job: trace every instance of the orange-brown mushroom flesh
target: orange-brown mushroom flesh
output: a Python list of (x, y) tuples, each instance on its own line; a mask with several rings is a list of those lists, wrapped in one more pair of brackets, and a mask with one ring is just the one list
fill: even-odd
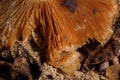
[[(104, 45), (111, 37), (113, 33), (113, 24), (118, 14), (118, 5), (117, 0), (76, 0), (77, 5), (77, 9), (74, 13), (70, 12), (68, 8), (66, 6), (62, 5), (64, 1), (65, 0), (13, 0), (9, 1), (5, 0), (1, 0), (0, 3), (0, 47), (12, 47), (17, 40), (22, 36), (22, 39), (23, 43), (28, 39), (31, 34), (40, 48), (42, 44), (46, 44), (47, 46), (48, 47), (43, 47), (47, 49), (46, 54), (48, 62), (48, 63), (54, 66), (59, 68), (65, 72), (72, 72), (78, 67), (79, 63), (79, 59), (80, 55), (77, 51), (78, 48), (83, 46), (90, 39), (94, 39), (98, 41), (101, 45)], [(35, 37), (36, 33), (34, 33), (34, 30), (38, 28), (39, 29), (37, 33), (41, 34), (43, 37), (45, 41), (41, 44), (39, 41), (40, 37), (39, 36)], [(71, 65), (72, 65), (71, 71), (67, 68)]]

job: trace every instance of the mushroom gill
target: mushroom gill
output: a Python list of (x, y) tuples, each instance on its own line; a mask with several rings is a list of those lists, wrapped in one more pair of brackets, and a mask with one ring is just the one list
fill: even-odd
[[(39, 39), (41, 39), (42, 38), (38, 36), (36, 37), (33, 36), (38, 35), (33, 31), (38, 28), (37, 33), (38, 33), (42, 35), (45, 41), (44, 41), (47, 46), (48, 47), (43, 47), (47, 49), (46, 54), (47, 60), (49, 64), (59, 68), (65, 72), (69, 73), (75, 71), (80, 63), (79, 64), (79, 59), (80, 55), (77, 51), (78, 48), (83, 46), (90, 39), (94, 39), (98, 41), (101, 45), (104, 45), (111, 37), (112, 36), (114, 27), (113, 26), (115, 20), (118, 15), (118, 4), (117, 0), (76, 0), (77, 7), (75, 12), (72, 12), (64, 5), (63, 4), (65, 0), (0, 0), (0, 47), (12, 47), (17, 40), (21, 37), (22, 37), (22, 42), (27, 41), (27, 40), (31, 34), (40, 48), (41, 47), (43, 43), (39, 44)], [(73, 8), (74, 10), (74, 4), (71, 3)], [(69, 8), (71, 7), (70, 5)]]

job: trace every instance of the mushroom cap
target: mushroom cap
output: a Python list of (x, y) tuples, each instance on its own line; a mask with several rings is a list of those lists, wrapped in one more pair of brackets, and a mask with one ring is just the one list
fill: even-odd
[[(48, 63), (54, 66), (58, 67), (62, 65), (62, 63), (66, 61), (67, 63), (72, 62), (71, 58), (69, 62), (67, 57), (72, 55), (73, 59), (77, 54), (77, 60), (80, 55), (78, 55), (77, 51), (78, 47), (81, 47), (89, 41), (89, 39), (94, 39), (98, 41), (101, 45), (104, 45), (111, 37), (112, 36), (114, 27), (113, 26), (115, 20), (118, 15), (118, 4), (117, 0), (76, 0), (77, 5), (78, 5), (76, 10), (74, 13), (70, 12), (68, 8), (66, 6), (62, 5), (64, 1), (65, 0), (0, 0), (0, 46), (3, 47), (12, 47), (17, 40), (21, 37), (22, 37), (22, 41), (27, 41), (27, 40), (32, 33), (33, 33), (35, 29), (39, 27), (38, 33), (42, 35), (44, 37), (47, 50), (47, 55)], [(39, 39), (42, 37), (37, 37), (37, 40)], [(66, 55), (63, 56), (63, 55), (65, 51)], [(78, 62), (75, 63), (78, 64)]]

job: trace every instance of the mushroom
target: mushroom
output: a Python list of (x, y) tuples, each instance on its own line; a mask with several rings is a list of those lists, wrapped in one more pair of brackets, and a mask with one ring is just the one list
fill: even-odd
[[(80, 47), (81, 47), (86, 44), (89, 40), (90, 39), (94, 39), (98, 41), (103, 47), (111, 37), (113, 33), (113, 29), (114, 29), (113, 25), (118, 15), (118, 4), (117, 0), (80, 0), (72, 1), (66, 5), (65, 1), (71, 1), (69, 0), (18, 0), (0, 0), (0, 47), (12, 47), (15, 43), (17, 41), (22, 37), (22, 41), (23, 43), (28, 40), (28, 39), (32, 34), (34, 41), (38, 44), (39, 48), (43, 47), (42, 44), (45, 44), (44, 48), (46, 48), (46, 55), (48, 64), (61, 69), (64, 72), (69, 73), (73, 72), (79, 67), (81, 56), (79, 52), (76, 50)], [(41, 43), (42, 38), (44, 38), (44, 43)], [(36, 28), (38, 34), (35, 33)], [(42, 37), (37, 35), (43, 35), (42, 36)]]

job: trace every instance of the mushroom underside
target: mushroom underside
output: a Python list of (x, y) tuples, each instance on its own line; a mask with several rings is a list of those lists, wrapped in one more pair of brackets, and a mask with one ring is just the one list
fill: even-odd
[[(98, 41), (99, 42), (101, 46), (103, 46), (108, 42), (111, 37), (113, 33), (114, 28), (113, 25), (118, 15), (118, 5), (117, 0), (101, 0), (92, 0), (94, 1), (88, 0), (84, 0), (86, 1), (80, 0), (76, 0), (76, 4), (78, 5), (75, 12), (71, 12), (67, 7), (63, 5), (64, 0), (0, 0), (0, 46), (1, 48), (6, 47), (10, 48), (13, 47), (16, 41), (21, 41), (23, 44), (28, 41), (29, 37), (32, 36), (35, 42), (39, 48), (41, 50), (45, 49), (47, 51), (45, 51), (47, 61), (49, 64), (61, 69), (62, 70), (67, 73), (70, 73), (74, 71), (79, 67), (81, 55), (77, 50), (79, 48), (89, 42), (89, 39)], [(68, 67), (72, 65), (72, 69)]]

